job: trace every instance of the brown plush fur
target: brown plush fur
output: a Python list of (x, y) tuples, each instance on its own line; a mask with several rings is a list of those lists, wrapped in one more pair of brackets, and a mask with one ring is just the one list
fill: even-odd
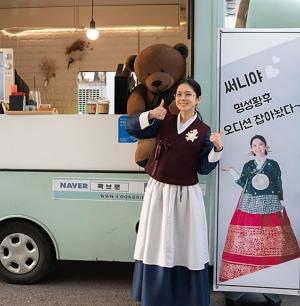
[[(129, 56), (126, 62), (126, 68), (131, 71), (134, 71), (140, 84), (133, 90), (128, 99), (127, 106), (127, 114), (132, 115), (153, 109), (159, 104), (162, 97), (165, 101), (164, 105), (170, 113), (178, 113), (174, 98), (174, 88), (178, 82), (185, 78), (186, 68), (186, 58), (188, 55), (188, 48), (183, 44), (178, 44), (173, 47), (165, 44), (154, 44), (141, 51), (139, 55), (133, 55)], [(135, 156), (136, 162), (142, 161), (148, 159), (155, 145), (155, 139), (147, 139), (143, 140), (139, 140)], [(160, 99), (154, 98), (159, 94)]]

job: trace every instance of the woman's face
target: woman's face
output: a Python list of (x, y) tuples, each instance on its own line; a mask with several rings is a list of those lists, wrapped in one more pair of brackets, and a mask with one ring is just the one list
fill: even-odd
[(251, 149), (255, 156), (261, 157), (265, 156), (266, 148), (266, 146), (264, 142), (257, 138), (255, 138), (252, 142)]
[(176, 105), (181, 112), (190, 112), (194, 113), (196, 105), (200, 102), (200, 97), (197, 98), (195, 93), (192, 87), (185, 83), (184, 83), (180, 85), (179, 85), (176, 92), (175, 97)]

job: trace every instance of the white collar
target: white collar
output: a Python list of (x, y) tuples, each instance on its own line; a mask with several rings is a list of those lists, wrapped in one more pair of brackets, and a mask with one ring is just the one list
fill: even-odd
[(197, 113), (192, 117), (185, 122), (186, 123), (181, 123), (180, 118), (180, 112), (177, 117), (177, 133), (180, 134), (186, 130), (196, 119), (197, 117)]
[(255, 156), (255, 161), (257, 165), (257, 169), (260, 169), (262, 167), (266, 160), (267, 159), (266, 156), (261, 160), (257, 160), (259, 159)]

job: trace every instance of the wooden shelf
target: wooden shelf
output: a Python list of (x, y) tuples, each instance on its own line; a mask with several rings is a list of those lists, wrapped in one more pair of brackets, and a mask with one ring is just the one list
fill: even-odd
[(31, 111), (13, 111), (7, 110), (8, 104), (6, 103), (2, 103), (2, 107), (3, 107), (4, 114), (9, 115), (49, 115), (58, 114), (58, 112), (56, 108), (51, 108), (43, 110)]
[(59, 113), (55, 110), (57, 109), (52, 109), (54, 110), (44, 111), (5, 111), (4, 113), (7, 115), (50, 115), (57, 114)]

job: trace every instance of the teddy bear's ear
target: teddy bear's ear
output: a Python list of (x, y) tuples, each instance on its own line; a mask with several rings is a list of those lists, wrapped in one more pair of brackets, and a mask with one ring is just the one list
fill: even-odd
[(188, 48), (185, 44), (181, 43), (179, 43), (175, 45), (174, 48), (181, 53), (184, 59), (187, 58), (188, 54)]
[(125, 63), (125, 65), (126, 69), (132, 72), (134, 71), (134, 62), (137, 56), (138, 55), (132, 55), (128, 57)]

